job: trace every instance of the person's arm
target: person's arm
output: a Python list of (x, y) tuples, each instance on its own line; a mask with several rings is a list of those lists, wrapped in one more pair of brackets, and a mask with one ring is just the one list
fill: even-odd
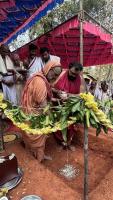
[(16, 69), (7, 69), (7, 72), (14, 74), (16, 73)]
[(23, 64), (26, 70), (27, 69), (28, 69), (29, 64), (29, 60), (27, 59), (26, 58), (23, 62)]
[(68, 93), (68, 97), (75, 97), (80, 95), (78, 94), (74, 94)]
[(7, 81), (3, 79), (2, 82), (4, 84), (8, 86), (11, 86), (15, 83), (14, 82), (13, 80)]

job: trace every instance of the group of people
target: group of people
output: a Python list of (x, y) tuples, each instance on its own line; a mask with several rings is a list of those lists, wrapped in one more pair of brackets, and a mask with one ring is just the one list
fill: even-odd
[[(29, 56), (25, 61), (21, 62), (17, 53), (11, 56), (8, 47), (3, 44), (0, 48), (0, 70), (2, 87), (3, 89), (4, 99), (9, 101), (15, 105), (20, 105), (21, 101), (21, 106), (25, 113), (29, 114), (33, 113), (38, 114), (41, 112), (41, 109), (45, 108), (49, 101), (56, 103), (60, 101), (64, 101), (70, 96), (79, 95), (79, 93), (84, 91), (84, 81), (82, 75), (83, 66), (79, 63), (74, 62), (69, 64), (66, 69), (63, 69), (63, 66), (61, 66), (60, 58), (56, 56), (50, 54), (49, 49), (45, 47), (40, 49), (40, 57), (37, 56), (37, 47), (33, 44), (29, 44)], [(46, 156), (44, 152), (45, 148), (45, 144), (48, 136), (44, 135), (35, 135), (24, 133), (22, 135), (25, 146), (31, 150), (35, 156), (40, 162), (46, 159), (51, 159)], [(68, 129), (68, 141), (66, 147), (73, 151), (74, 151), (74, 146), (72, 146), (72, 141), (74, 134), (74, 126), (70, 126)], [(56, 139), (60, 145), (60, 149), (65, 147), (61, 131), (58, 131), (55, 135)]]
[(113, 94), (112, 87), (110, 87), (110, 83), (109, 85), (105, 80), (99, 83), (95, 80), (92, 80), (90, 83), (90, 79), (87, 79), (86, 77), (85, 82), (86, 80), (87, 91), (91, 93), (91, 94), (95, 96), (95, 100), (96, 99), (100, 101), (105, 101), (111, 99), (113, 99)]
[[(91, 81), (86, 78), (86, 86), (82, 75), (83, 67), (80, 63), (74, 62), (70, 63), (66, 70), (62, 67), (60, 57), (51, 55), (47, 47), (40, 48), (40, 56), (37, 56), (37, 46), (33, 44), (29, 44), (29, 56), (25, 60), (21, 61), (18, 54), (11, 54), (8, 47), (5, 45), (0, 45), (0, 83), (1, 83), (4, 96), (4, 99), (10, 102), (14, 105), (21, 106), (24, 112), (28, 114), (35, 113), (33, 114), (38, 114), (47, 106), (48, 102), (52, 102), (54, 106), (61, 101), (61, 103), (71, 96), (80, 94), (80, 92), (89, 91), (96, 99), (101, 100), (105, 100), (110, 97), (109, 89), (108, 84), (104, 80), (99, 87), (95, 80)], [(23, 140), (25, 144), (25, 146), (31, 150), (35, 156), (40, 162), (46, 159), (50, 159), (50, 157), (46, 156), (44, 151), (46, 142), (48, 136), (44, 135), (31, 135), (33, 134), (22, 133)], [(56, 140), (59, 145), (59, 150), (65, 147), (73, 151), (76, 149), (72, 144), (73, 139), (75, 131), (73, 124), (68, 129), (68, 140), (66, 145), (64, 142), (61, 131), (57, 131), (54, 135)]]
[(7, 45), (1, 45), (0, 50), (0, 81), (4, 95), (4, 99), (9, 101), (14, 105), (20, 105), (21, 99), (21, 93), (26, 82), (29, 78), (30, 78), (36, 73), (41, 71), (46, 63), (51, 60), (58, 60), (60, 63), (60, 58), (56, 56), (50, 55), (48, 48), (45, 47), (40, 49), (40, 57), (37, 56), (37, 46), (33, 44), (30, 44), (29, 47), (29, 56), (25, 60), (21, 61), (18, 54), (11, 54)]

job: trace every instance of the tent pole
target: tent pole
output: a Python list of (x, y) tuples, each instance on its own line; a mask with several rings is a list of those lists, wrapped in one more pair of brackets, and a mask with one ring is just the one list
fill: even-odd
[(3, 115), (2, 110), (0, 110), (0, 153), (1, 153), (5, 150), (4, 145), (3, 132), (3, 127), (2, 129), (3, 125), (2, 115), (2, 113)]
[[(87, 128), (85, 120), (84, 121), (84, 198), (82, 199), (87, 200), (88, 200), (88, 128)], [(84, 58), (83, 53), (83, 13), (84, 15), (83, 10), (83, 0), (80, 0), (80, 62), (83, 66), (83, 56)]]
[(80, 62), (83, 66), (83, 0), (80, 0)]
[(85, 120), (84, 121), (84, 200), (88, 200), (88, 128), (87, 128)]

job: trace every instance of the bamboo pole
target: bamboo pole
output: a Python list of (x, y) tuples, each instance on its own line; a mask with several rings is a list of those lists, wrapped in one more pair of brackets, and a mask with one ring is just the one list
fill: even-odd
[(3, 128), (2, 130), (3, 125), (1, 124), (3, 124), (2, 115), (2, 113), (3, 115), (2, 110), (0, 110), (0, 152), (1, 154), (4, 150), (5, 149), (4, 146), (3, 133)]
[(86, 123), (84, 120), (84, 200), (88, 200), (88, 129), (86, 125)]
[(83, 18), (82, 20), (83, 16), (83, 0), (80, 0), (80, 62), (83, 66)]
[[(84, 194), (83, 198), (84, 200), (88, 200), (88, 129), (86, 125), (86, 121), (84, 118)], [(80, 62), (83, 66), (83, 0), (80, 0), (80, 13), (81, 11), (80, 16)]]

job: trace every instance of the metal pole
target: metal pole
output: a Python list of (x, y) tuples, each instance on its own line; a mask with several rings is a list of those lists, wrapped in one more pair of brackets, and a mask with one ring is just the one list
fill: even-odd
[[(86, 120), (84, 120), (84, 195), (83, 199), (86, 200), (88, 200), (88, 129), (86, 125), (86, 121), (85, 123)], [(84, 15), (83, 10), (83, 0), (80, 0), (80, 62), (83, 66), (83, 56), (84, 58), (83, 53), (83, 13)], [(85, 84), (85, 81), (84, 82)]]

